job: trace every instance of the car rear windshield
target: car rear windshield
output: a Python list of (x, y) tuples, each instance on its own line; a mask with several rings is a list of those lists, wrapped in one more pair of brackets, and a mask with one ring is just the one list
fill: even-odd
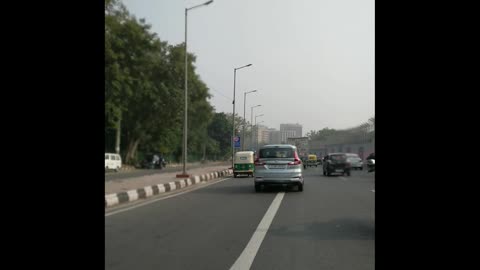
[(261, 149), (259, 155), (260, 158), (294, 158), (294, 150), (291, 148), (267, 148), (265, 149)]
[(344, 155), (333, 155), (332, 154), (331, 159), (337, 161), (342, 161), (346, 159), (346, 156)]

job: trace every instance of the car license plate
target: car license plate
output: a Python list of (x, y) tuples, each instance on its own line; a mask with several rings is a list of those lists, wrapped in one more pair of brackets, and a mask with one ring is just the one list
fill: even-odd
[(341, 169), (336, 169), (336, 172), (343, 172), (343, 170)]
[(271, 169), (285, 169), (285, 165), (269, 165), (268, 168)]

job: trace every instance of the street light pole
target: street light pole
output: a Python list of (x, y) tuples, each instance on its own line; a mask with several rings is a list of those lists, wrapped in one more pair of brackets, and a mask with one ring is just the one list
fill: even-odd
[(187, 23), (188, 11), (201, 6), (205, 6), (211, 4), (214, 0), (210, 0), (202, 4), (189, 8), (185, 8), (185, 81), (184, 85), (185, 89), (184, 93), (185, 97), (184, 104), (184, 110), (183, 145), (183, 170), (182, 174), (177, 175), (177, 177), (183, 178), (190, 176), (186, 173), (187, 153), (187, 139), (188, 125), (187, 127), (188, 121), (188, 63), (187, 40), (187, 28), (188, 24)]
[(236, 79), (236, 71), (243, 68), (251, 66), (253, 64), (249, 64), (241, 67), (235, 68), (234, 69), (234, 75), (233, 100), (232, 104), (233, 104), (232, 124), (232, 136), (231, 140), (232, 152), (232, 170), (234, 167), (234, 155), (235, 151), (234, 146), (235, 128), (235, 97)]
[(242, 151), (244, 151), (245, 139), (245, 130), (246, 120), (245, 116), (246, 106), (246, 98), (247, 94), (255, 92), (257, 92), (257, 90), (252, 90), (254, 91), (245, 92), (244, 95), (244, 107), (243, 122), (242, 139), (241, 137), (242, 143)]

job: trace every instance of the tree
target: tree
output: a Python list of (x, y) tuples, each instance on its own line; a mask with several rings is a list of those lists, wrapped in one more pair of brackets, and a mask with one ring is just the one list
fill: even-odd
[(211, 122), (208, 127), (208, 133), (209, 137), (216, 141), (216, 144), (212, 146), (214, 153), (220, 157), (225, 157), (231, 154), (231, 139), (232, 125), (231, 118), (226, 113), (220, 112), (222, 113), (215, 113)]
[[(174, 160), (179, 160), (182, 154), (183, 137), (185, 55), (184, 44), (172, 45), (161, 41), (151, 30), (151, 26), (146, 23), (144, 19), (137, 20), (134, 16), (130, 15), (126, 8), (118, 0), (105, 0), (105, 134), (106, 148), (111, 148), (113, 133), (122, 140), (122, 154), (126, 163), (134, 163), (138, 152), (161, 152), (171, 156)], [(208, 151), (217, 152), (222, 150), (219, 142), (209, 136), (209, 126), (214, 116), (213, 108), (209, 102), (210, 94), (207, 86), (195, 71), (196, 56), (189, 53), (187, 66), (189, 70), (188, 83), (189, 87), (188, 96), (188, 159), (198, 159), (205, 158)]]

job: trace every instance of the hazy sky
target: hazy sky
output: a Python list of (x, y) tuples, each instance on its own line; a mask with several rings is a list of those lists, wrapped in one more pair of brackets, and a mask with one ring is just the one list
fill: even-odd
[[(197, 56), (197, 72), (210, 89), (212, 104), (218, 112), (232, 112), (233, 82), (233, 68), (252, 63), (251, 67), (237, 71), (236, 95), (236, 112), (243, 116), (243, 92), (256, 89), (260, 91), (247, 95), (247, 119), (250, 120), (250, 107), (259, 104), (263, 106), (254, 109), (254, 114), (265, 114), (257, 120), (263, 120), (265, 125), (279, 129), (280, 123), (302, 123), (304, 133), (326, 127), (335, 128), (351, 127), (366, 121), (374, 114), (374, 62), (374, 39), (375, 35), (374, 0), (215, 0), (212, 4), (188, 12), (188, 50)], [(184, 8), (200, 4), (207, 0), (122, 0), (130, 12), (138, 18), (145, 18), (161, 39), (172, 44), (184, 43)]]

